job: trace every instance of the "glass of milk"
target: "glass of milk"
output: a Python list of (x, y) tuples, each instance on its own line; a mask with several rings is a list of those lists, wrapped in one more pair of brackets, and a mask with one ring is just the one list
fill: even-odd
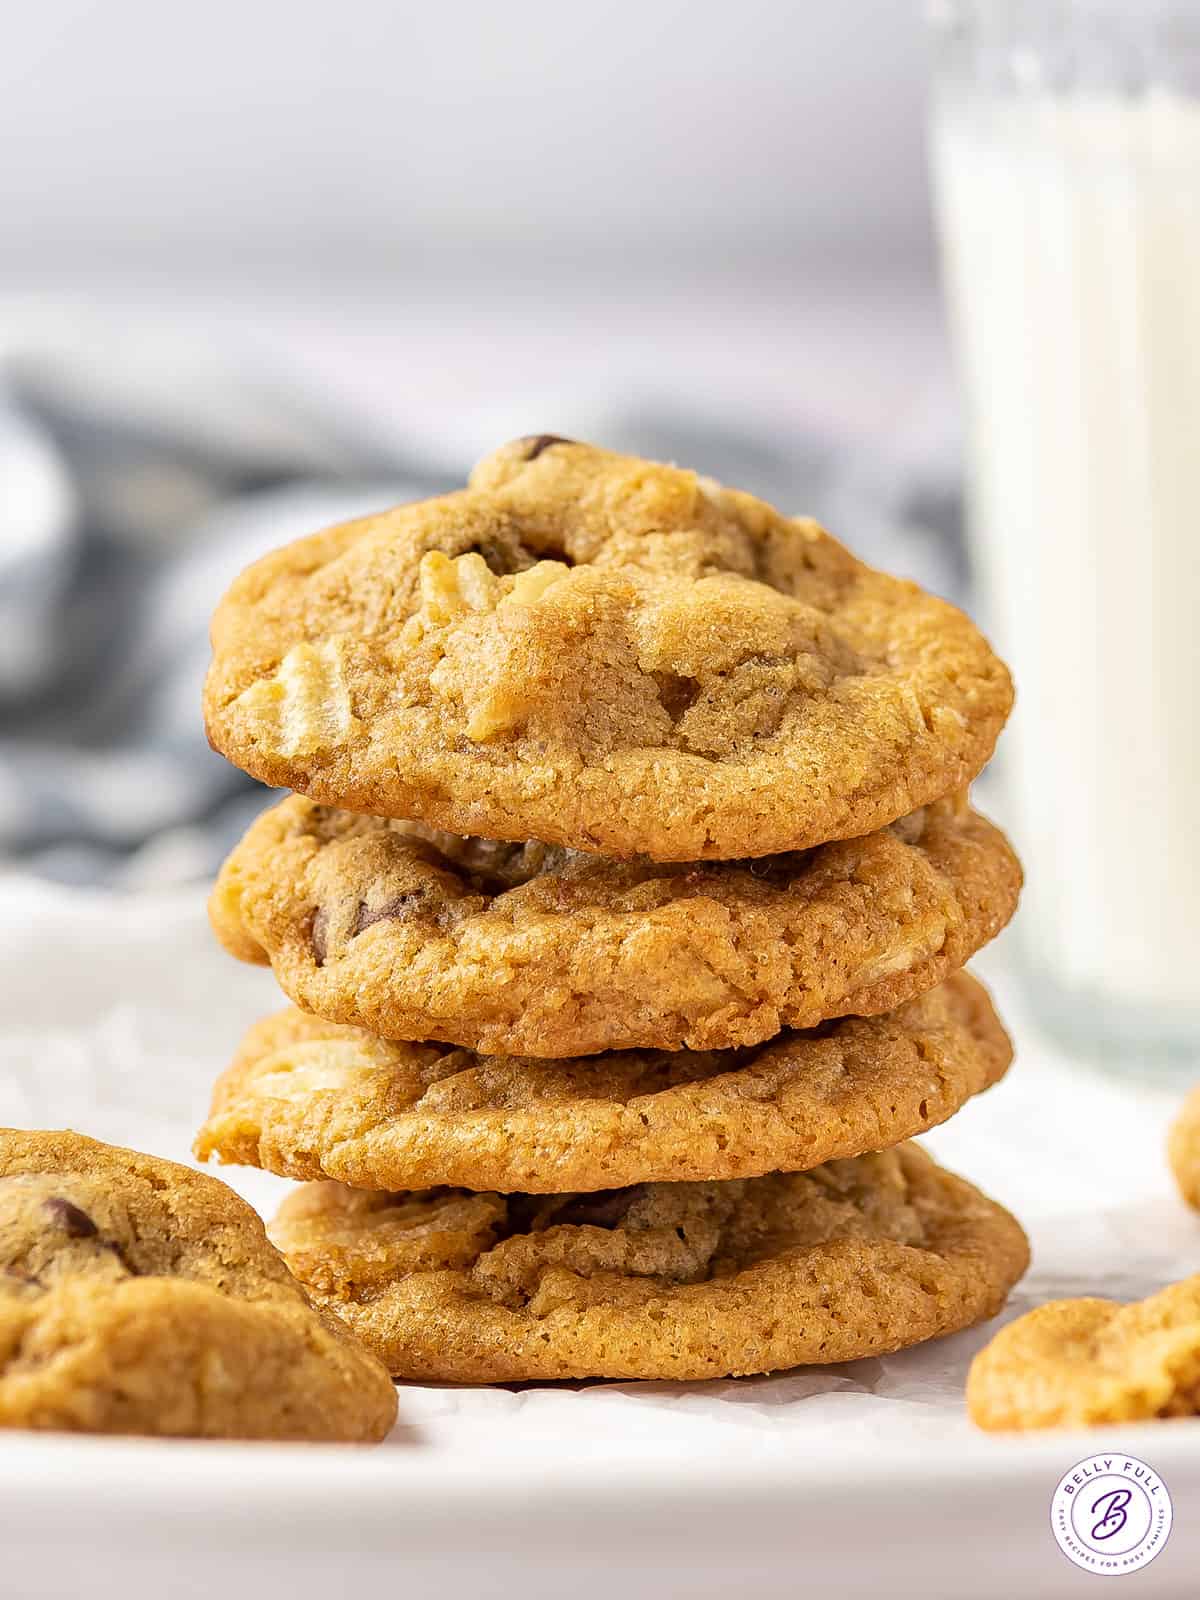
[(944, 0), (934, 11), (937, 60), (931, 138), (946, 283), (968, 415), (968, 523), (982, 616), (1017, 678), (1018, 704), (997, 765), (1007, 790), (1006, 817), (1027, 867), (1027, 890), (1019, 923), (1031, 1000), (1046, 1023), (1067, 1042), (1141, 1070), (1195, 1072), (1200, 1064), (1200, 0), (961, 0)]

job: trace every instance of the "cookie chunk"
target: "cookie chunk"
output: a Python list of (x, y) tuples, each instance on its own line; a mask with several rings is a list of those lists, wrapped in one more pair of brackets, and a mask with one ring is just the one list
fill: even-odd
[(1171, 1127), (1168, 1143), (1168, 1159), (1181, 1193), (1189, 1205), (1200, 1210), (1200, 1086), (1187, 1099)]
[(259, 560), (233, 586), (216, 612), (205, 709), (213, 746), (254, 776), (336, 806), (509, 841), (541, 840), (608, 856), (688, 861), (769, 855), (872, 831), (967, 783), (986, 762), (1011, 705), (1010, 678), (977, 629), (954, 607), (862, 564), (813, 521), (785, 517), (760, 501), (687, 472), (545, 436), (507, 445), (477, 465), (467, 490), (324, 531)]
[(622, 863), (539, 844), (514, 845), (438, 833), (421, 825), (357, 816), (293, 796), (257, 820), (220, 875), (210, 906), (215, 930), (232, 954), (270, 963), (287, 995), (309, 1012), (397, 1039), (437, 1040), (500, 1054), (573, 1056), (613, 1049), (720, 1049), (757, 1044), (785, 1027), (808, 1028), (841, 1013), (880, 1013), (925, 990), (959, 967), (1009, 920), (1020, 890), (1020, 867), (1002, 834), (959, 801), (941, 801), (872, 835), (787, 855), (709, 864)]
[(940, 1169), (913, 1145), (825, 1165), (799, 1176), (775, 1174), (743, 1181), (645, 1185), (595, 1193), (529, 1196), (441, 1189), (387, 1195), (325, 1183), (308, 1185), (286, 1200), (271, 1232), (293, 1268), (320, 1301), (342, 1316), (394, 1373), (412, 1378), (476, 1382), (582, 1378), (704, 1379), (879, 1355), (968, 1325), (994, 1314), (1027, 1264), (1027, 1242), (1015, 1220), (968, 1184)]
[(1045, 1304), (1005, 1327), (974, 1360), (967, 1383), (967, 1404), (973, 1421), (986, 1430), (1013, 1430), (1082, 1426), (1200, 1415), (1200, 1278), (1198, 1274), (1137, 1303), (1124, 1304), (1097, 1298), (1066, 1300)]
[(0, 1130), (0, 1426), (104, 1433), (361, 1442), (381, 1440), (396, 1418), (396, 1395), (385, 1371), (346, 1331), (344, 1324), (312, 1306), (268, 1240), (258, 1215), (224, 1184), (173, 1163), (96, 1142), (74, 1133)]
[(567, 1061), (481, 1056), (459, 1049), (385, 1042), (361, 1030), (325, 1023), (293, 1009), (256, 1025), (215, 1090), (212, 1112), (196, 1143), (197, 1155), (265, 1167), (297, 1179), (332, 1178), (364, 1188), (405, 1189), (443, 1185), (538, 1193), (609, 1188), (644, 1182), (744, 1178), (779, 1170), (798, 1170), (885, 1147), (938, 1124), (1003, 1075), (1012, 1051), (981, 984), (961, 972), (930, 993), (882, 1017), (844, 1019), (811, 1033), (787, 1033), (755, 1051), (712, 1053), (626, 1051)]

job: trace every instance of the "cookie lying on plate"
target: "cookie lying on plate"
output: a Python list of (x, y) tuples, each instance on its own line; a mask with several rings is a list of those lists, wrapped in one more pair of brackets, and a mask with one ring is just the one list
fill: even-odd
[(995, 1313), (1028, 1262), (1027, 1242), (1015, 1219), (964, 1181), (940, 1169), (914, 1145), (796, 1173), (725, 1183), (658, 1184), (605, 1192), (534, 1197), (435, 1190), (387, 1195), (325, 1183), (303, 1187), (285, 1201), (271, 1232), (293, 1269), (320, 1301), (339, 1314), (397, 1376), (475, 1382), (578, 1378), (704, 1379), (878, 1355), (973, 1324)]
[(615, 1048), (717, 1049), (756, 1044), (786, 1027), (812, 1027), (832, 1015), (882, 1012), (935, 985), (1003, 927), (1016, 907), (1021, 868), (1002, 834), (960, 800), (941, 801), (871, 835), (789, 855), (707, 864), (622, 863), (542, 845), (514, 845), (442, 834), (416, 824), (357, 816), (293, 796), (258, 819), (224, 866), (210, 904), (214, 928), (232, 954), (270, 963), (287, 995), (307, 1011), (399, 1039), (440, 1040), (494, 1053), (568, 1057)]
[(465, 491), (324, 531), (259, 560), (233, 586), (216, 612), (205, 702), (209, 738), (217, 749), (254, 776), (337, 806), (510, 841), (537, 839), (602, 854), (685, 861), (766, 855), (869, 832), (967, 783), (985, 764), (1012, 703), (1009, 674), (968, 619), (947, 603), (862, 564), (813, 521), (793, 518), (692, 473), (546, 436), (515, 441), (478, 464)]
[(1066, 1300), (1045, 1304), (1005, 1327), (974, 1359), (967, 1383), (967, 1403), (972, 1420), (989, 1431), (1081, 1426), (1200, 1415), (1200, 1278), (1198, 1274), (1137, 1303), (1123, 1304), (1099, 1298)]
[(1187, 1097), (1171, 1128), (1168, 1143), (1168, 1159), (1181, 1193), (1188, 1204), (1200, 1210), (1200, 1086)]
[(396, 1391), (382, 1368), (337, 1321), (312, 1306), (268, 1240), (258, 1215), (223, 1183), (180, 1166), (66, 1132), (0, 1131), (0, 1426), (110, 1433), (363, 1442), (382, 1439), (396, 1418)]
[(478, 1056), (462, 1049), (390, 1042), (291, 1010), (257, 1024), (215, 1089), (212, 1111), (196, 1142), (197, 1155), (262, 1166), (295, 1179), (328, 1177), (366, 1188), (399, 1189), (452, 1185), (478, 1190), (549, 1192), (608, 1188), (650, 1181), (730, 1179), (805, 1168), (892, 1144), (938, 1124), (1001, 1077), (1011, 1058), (1010, 1044), (980, 983), (960, 972), (931, 992), (880, 1018), (846, 1018), (811, 1033), (786, 1034), (755, 1050), (718, 1053), (619, 1052), (568, 1061)]

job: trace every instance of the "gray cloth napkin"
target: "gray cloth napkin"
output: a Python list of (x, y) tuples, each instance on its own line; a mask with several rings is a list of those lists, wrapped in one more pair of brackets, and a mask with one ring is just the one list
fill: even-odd
[[(213, 351), (114, 336), (108, 343), (32, 347), (11, 353), (0, 370), (0, 857), (63, 881), (144, 886), (209, 876), (264, 798), (264, 791), (214, 754), (205, 741), (199, 708), (210, 612), (235, 573), (265, 550), (335, 521), (450, 488), (462, 480), (471, 463), (413, 458), (277, 378), (240, 369)], [(608, 406), (598, 397), (592, 437), (612, 447), (683, 463), (825, 521), (859, 551), (954, 596), (962, 587), (953, 466), (912, 468), (864, 461), (828, 439), (760, 436), (692, 420), (685, 408)]]

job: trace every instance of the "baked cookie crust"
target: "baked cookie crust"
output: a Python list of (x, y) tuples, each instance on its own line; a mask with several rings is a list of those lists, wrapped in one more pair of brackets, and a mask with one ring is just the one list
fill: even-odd
[(688, 861), (769, 855), (870, 832), (969, 782), (985, 764), (1012, 704), (1010, 677), (975, 626), (955, 607), (860, 562), (819, 526), (686, 471), (546, 436), (515, 441), (479, 462), (466, 490), (324, 531), (263, 558), (237, 579), (215, 613), (204, 711), (212, 745), (252, 775), (335, 806), (492, 838), (545, 841), (609, 856)]
[(357, 1187), (397, 1190), (440, 1186), (535, 1193), (608, 1189), (646, 1182), (725, 1180), (806, 1168), (885, 1147), (935, 1126), (1003, 1076), (1012, 1049), (981, 984), (960, 972), (935, 990), (882, 1017), (843, 1019), (810, 1033), (788, 1033), (755, 1050), (705, 1053), (626, 1051), (566, 1061), (481, 1056), (461, 1049), (394, 1043), (290, 1009), (253, 1027), (233, 1064), (216, 1084), (211, 1114), (195, 1143), (198, 1157), (259, 1166), (298, 1180), (332, 1178)]
[(383, 1438), (396, 1418), (396, 1391), (380, 1364), (347, 1333), (343, 1323), (313, 1307), (270, 1243), (258, 1215), (225, 1184), (181, 1166), (65, 1132), (0, 1131), (0, 1427), (182, 1436), (368, 1442)]
[(785, 1028), (808, 1028), (836, 1015), (881, 1013), (928, 989), (963, 964), (1007, 923), (1017, 903), (1021, 867), (1001, 832), (958, 799), (940, 801), (872, 835), (784, 856), (699, 864), (623, 863), (537, 844), (514, 845), (439, 833), (417, 824), (357, 816), (293, 796), (258, 819), (224, 866), (209, 905), (214, 928), (227, 949), (243, 959), (270, 962), (286, 995), (306, 1011), (394, 1039), (435, 1040), (498, 1054), (568, 1057), (616, 1049), (724, 1049), (756, 1044)]
[(389, 1195), (324, 1183), (303, 1187), (285, 1201), (271, 1232), (297, 1275), (401, 1377), (439, 1381), (492, 1382), (586, 1378), (703, 1379), (881, 1355), (993, 1316), (1027, 1263), (1027, 1242), (1016, 1220), (966, 1182), (940, 1169), (915, 1145), (804, 1172), (726, 1183), (653, 1185), (594, 1194), (527, 1197), (445, 1190)]

